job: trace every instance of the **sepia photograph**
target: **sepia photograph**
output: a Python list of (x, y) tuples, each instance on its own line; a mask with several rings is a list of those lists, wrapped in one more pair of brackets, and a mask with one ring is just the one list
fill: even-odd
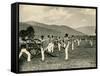
[(97, 66), (97, 31), (97, 22), (96, 24), (97, 16), (97, 11), (96, 7), (90, 7), (82, 6), (84, 7), (79, 6), (75, 6), (51, 5), (47, 5), (29, 4), (19, 4), (19, 12), (18, 10), (19, 16), (19, 30), (18, 28), (19, 36), (19, 41), (18, 58), (19, 70), (20, 72), (35, 71), (57, 70), (81, 69), (90, 68), (96, 68)]

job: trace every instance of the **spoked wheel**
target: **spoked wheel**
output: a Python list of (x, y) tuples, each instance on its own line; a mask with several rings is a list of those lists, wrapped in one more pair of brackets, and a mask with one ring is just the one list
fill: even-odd
[(40, 54), (41, 52), (40, 53), (41, 49), (40, 51), (41, 41), (38, 39), (34, 39), (33, 43), (29, 44), (28, 47), (31, 54), (31, 58), (32, 58)]

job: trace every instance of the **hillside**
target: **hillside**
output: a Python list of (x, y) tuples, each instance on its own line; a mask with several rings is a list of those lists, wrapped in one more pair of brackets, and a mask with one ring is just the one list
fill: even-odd
[(71, 28), (67, 26), (62, 25), (58, 26), (60, 25), (49, 25), (41, 23), (40, 23), (33, 21), (29, 21), (31, 22), (20, 23), (20, 24), (19, 28), (20, 26), (19, 30), (25, 29), (29, 26), (32, 26), (34, 29), (36, 34), (39, 35), (48, 35), (48, 34), (60, 36), (64, 36), (65, 33), (68, 33), (70, 35), (84, 35), (84, 34), (78, 31), (76, 31), (76, 30)]
[(60, 36), (62, 34), (60, 33), (62, 32), (51, 29), (43, 27), (38, 26), (34, 26), (24, 23), (20, 23), (19, 27), (19, 31), (22, 30), (24, 30), (28, 28), (26, 27), (32, 26), (34, 28), (36, 36), (37, 35), (55, 35)]
[(95, 35), (95, 26), (84, 26), (86, 27), (82, 27), (75, 29), (77, 30), (88, 35)]

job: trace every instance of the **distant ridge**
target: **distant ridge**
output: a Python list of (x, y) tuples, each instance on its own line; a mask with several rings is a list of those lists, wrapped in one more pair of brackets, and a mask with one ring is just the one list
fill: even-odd
[(77, 31), (74, 29), (64, 25), (50, 25), (42, 23), (41, 23), (34, 21), (31, 21), (27, 22), (20, 22), (19, 26), (20, 24), (19, 29), (20, 30), (25, 29), (29, 26), (32, 26), (34, 29), (36, 34), (39, 35), (46, 35), (50, 34), (60, 36), (64, 36), (65, 33), (68, 33), (70, 35), (84, 35), (84, 33)]
[(82, 27), (75, 29), (81, 32), (86, 34), (87, 35), (95, 35), (96, 27), (94, 26), (86, 26)]

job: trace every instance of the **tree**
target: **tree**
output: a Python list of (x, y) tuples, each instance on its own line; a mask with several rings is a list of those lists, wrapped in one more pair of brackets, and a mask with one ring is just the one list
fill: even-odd
[(25, 40), (25, 38), (27, 35), (27, 31), (26, 30), (22, 30), (19, 32), (19, 36), (24, 40)]
[(34, 46), (35, 41), (34, 43), (34, 37), (35, 35), (34, 34), (35, 32), (32, 26), (30, 26), (26, 29), (27, 35), (27, 40), (26, 38), (27, 42), (27, 48), (30, 50), (32, 50)]
[(27, 31), (27, 35), (29, 39), (33, 39), (35, 35), (35, 32), (32, 26), (29, 26), (26, 31)]

